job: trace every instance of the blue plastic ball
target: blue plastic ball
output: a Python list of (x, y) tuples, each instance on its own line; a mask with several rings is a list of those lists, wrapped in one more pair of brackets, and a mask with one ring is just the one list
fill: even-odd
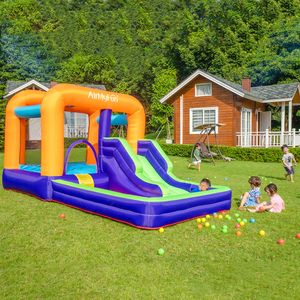
[(254, 218), (250, 218), (249, 222), (251, 223), (255, 223), (255, 219)]

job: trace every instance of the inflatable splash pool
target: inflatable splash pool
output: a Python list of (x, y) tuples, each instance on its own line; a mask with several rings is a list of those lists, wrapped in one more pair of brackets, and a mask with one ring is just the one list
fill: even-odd
[[(192, 192), (196, 185), (173, 176), (173, 165), (156, 141), (144, 140), (145, 115), (142, 105), (131, 96), (101, 91), (70, 85), (61, 84), (54, 87), (47, 92), (33, 91), (20, 92), (10, 100), (6, 112), (5, 155), (5, 164), (3, 174), (3, 188), (24, 192), (44, 200), (58, 202), (88, 212), (128, 224), (140, 228), (153, 229), (174, 224), (203, 215), (223, 210), (229, 210), (231, 205), (231, 190), (223, 186), (214, 186), (207, 191)], [(89, 114), (89, 135), (87, 140), (80, 140), (72, 144), (65, 155), (64, 151), (63, 118), (64, 111), (81, 112)], [(42, 131), (41, 164), (33, 165), (26, 164), (25, 155), (25, 132), (23, 119), (41, 117)], [(124, 112), (128, 118), (118, 118), (127, 121), (127, 140), (109, 137), (112, 118), (112, 112)], [(87, 157), (85, 162), (69, 163), (68, 159), (71, 151), (79, 142), (87, 145)], [(88, 97), (92, 94), (100, 97)]]

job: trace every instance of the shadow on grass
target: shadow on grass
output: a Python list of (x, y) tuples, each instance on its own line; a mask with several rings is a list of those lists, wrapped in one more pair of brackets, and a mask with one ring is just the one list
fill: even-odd
[(241, 199), (234, 197), (236, 198), (231, 199), (234, 201), (232, 201), (238, 209), (239, 205), (240, 206)]

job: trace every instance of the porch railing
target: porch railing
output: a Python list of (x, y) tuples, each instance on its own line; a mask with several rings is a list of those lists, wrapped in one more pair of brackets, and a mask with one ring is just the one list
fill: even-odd
[(67, 138), (87, 138), (88, 136), (88, 132), (85, 126), (71, 126), (67, 124), (65, 124), (64, 131), (64, 137)]
[(271, 147), (279, 147), (285, 144), (292, 147), (300, 146), (300, 131), (296, 131), (294, 128), (292, 131), (279, 132), (281, 131), (269, 131), (268, 129), (265, 131), (253, 132), (249, 133), (245, 133), (237, 132), (237, 146), (244, 147), (262, 147), (266, 148)]

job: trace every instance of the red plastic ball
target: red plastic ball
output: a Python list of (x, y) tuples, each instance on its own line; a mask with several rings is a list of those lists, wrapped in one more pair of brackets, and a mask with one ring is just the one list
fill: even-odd
[(63, 219), (65, 218), (65, 214), (60, 214), (59, 217)]
[(236, 224), (235, 227), (236, 228), (238, 229), (242, 226), (240, 224)]
[(300, 239), (300, 233), (297, 233), (295, 237), (298, 239)]
[(284, 241), (286, 240), (280, 239), (278, 241), (277, 239), (277, 244), (282, 245), (286, 242)]
[(198, 228), (200, 231), (203, 227), (203, 225), (202, 224), (198, 224)]
[(236, 234), (237, 236), (241, 236), (242, 235), (241, 231), (237, 231)]

